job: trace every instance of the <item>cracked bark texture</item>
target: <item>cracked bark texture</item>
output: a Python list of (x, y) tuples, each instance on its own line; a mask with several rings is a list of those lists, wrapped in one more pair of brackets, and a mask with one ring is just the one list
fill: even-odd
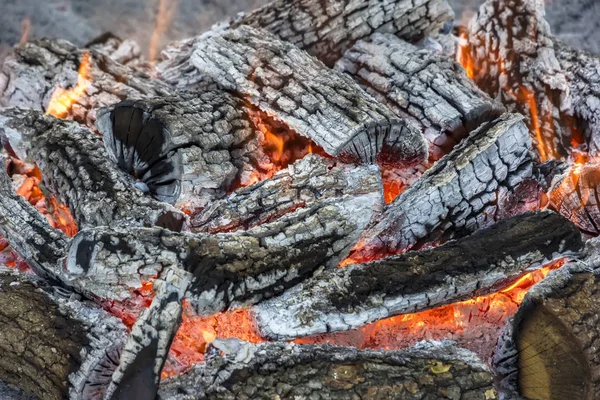
[(0, 274), (0, 303), (5, 305), (0, 313), (0, 346), (3, 356), (0, 365), (0, 379), (42, 399), (93, 399), (92, 391), (99, 390), (102, 383), (92, 371), (100, 365), (107, 362), (107, 355), (123, 344), (126, 333), (125, 328), (121, 322), (104, 311), (90, 304), (69, 300), (51, 292), (52, 288), (45, 286), (43, 282), (33, 281), (6, 269), (1, 269)]
[(434, 53), (426, 49), (420, 49), (390, 34), (376, 34), (358, 42), (336, 63), (336, 69), (349, 74), (371, 94), (380, 101), (387, 105), (399, 115), (420, 128), (429, 144), (430, 159), (437, 160), (450, 151), (457, 143), (483, 123), (499, 117), (504, 112), (504, 107), (479, 89), (466, 75), (461, 65), (445, 56)]
[(173, 204), (185, 205), (189, 209), (199, 209), (205, 207), (213, 198), (223, 197), (231, 187), (241, 170), (251, 168), (253, 153), (260, 145), (257, 141), (257, 132), (251, 119), (245, 110), (246, 106), (243, 101), (223, 91), (212, 90), (192, 95), (181, 95), (134, 101), (125, 101), (98, 112), (98, 129), (103, 134), (105, 146), (112, 161), (148, 187), (149, 191), (155, 198)]
[(439, 242), (468, 234), (491, 225), (497, 221), (523, 211), (523, 207), (515, 207), (509, 204), (526, 204), (529, 199), (513, 200), (509, 194), (520, 197), (531, 196), (537, 200), (539, 193), (525, 190), (523, 186), (537, 179), (533, 166), (530, 136), (521, 116), (514, 114), (506, 114), (498, 119), (484, 125), (472, 133), (432, 167), (415, 183), (388, 205), (377, 222), (369, 227), (362, 236), (352, 257), (361, 260), (371, 260), (384, 254), (398, 254), (427, 243)]
[(500, 288), (508, 286), (528, 271), (534, 270), (555, 259), (576, 254), (583, 249), (583, 241), (578, 230), (571, 222), (552, 212), (540, 212), (523, 214), (496, 224), (471, 236), (431, 249), (407, 253), (364, 264), (359, 264), (325, 272), (299, 284), (278, 297), (254, 306), (252, 312), (261, 336), (279, 340), (289, 340), (302, 336), (353, 329), (375, 321), (395, 315), (413, 313), (491, 293)]
[(94, 129), (96, 112), (100, 107), (112, 105), (122, 100), (171, 95), (174, 91), (167, 85), (156, 80), (151, 80), (149, 76), (120, 64), (101, 52), (94, 50), (81, 50), (67, 41), (44, 39), (18, 46), (5, 60), (0, 75), (0, 105), (4, 107), (11, 106), (20, 106), (45, 111), (57, 86), (68, 89), (76, 85), (78, 81), (78, 72), (81, 61), (85, 52), (89, 52), (90, 62), (86, 92), (77, 100), (68, 114), (60, 116), (71, 118)]
[(63, 204), (68, 206), (80, 229), (98, 226), (150, 226), (159, 225), (176, 230), (180, 229), (184, 219), (183, 214), (174, 208), (145, 196), (143, 192), (135, 187), (133, 180), (117, 169), (110, 161), (101, 139), (90, 131), (73, 122), (60, 120), (50, 116), (45, 116), (40, 111), (14, 108), (0, 111), (0, 131), (4, 139), (21, 159), (37, 163), (42, 173), (44, 185)]
[(194, 399), (275, 398), (288, 399), (322, 397), (330, 399), (364, 398), (427, 399), (448, 398), (470, 400), (488, 398), (495, 398), (496, 392), (493, 386), (493, 378), (487, 367), (473, 352), (455, 346), (452, 342), (423, 342), (405, 351), (374, 351), (324, 345), (299, 345), (283, 343), (271, 343), (255, 345), (233, 339), (217, 340), (212, 344), (216, 351), (208, 357), (206, 363), (194, 367), (190, 372), (168, 380), (159, 391), (159, 399), (190, 400)]
[(587, 143), (593, 155), (597, 153), (600, 142), (600, 121), (597, 116), (600, 109), (600, 100), (594, 87), (600, 80), (599, 69), (600, 59), (596, 56), (567, 47), (552, 36), (548, 23), (544, 20), (544, 0), (520, 0), (516, 1), (488, 0), (473, 18), (469, 27), (469, 55), (475, 74), (474, 79), (479, 86), (493, 97), (499, 96), (503, 103), (528, 117), (527, 122), (536, 142), (541, 160), (566, 157), (573, 144)]
[(500, 379), (500, 386), (506, 396), (530, 398), (565, 399), (594, 399), (600, 397), (600, 356), (597, 350), (600, 280), (599, 271), (600, 261), (599, 257), (600, 245), (597, 239), (593, 239), (587, 243), (587, 257), (567, 265), (553, 272), (544, 280), (527, 293), (514, 319), (510, 321), (499, 341), (493, 362), (494, 368)]
[(99, 229), (82, 231), (72, 240), (65, 262), (65, 281), (90, 296), (124, 301), (131, 295), (131, 290), (142, 287), (142, 282), (154, 280), (166, 266), (177, 265), (194, 276), (186, 297), (198, 315), (208, 316), (226, 309), (251, 304), (278, 294), (322, 268), (333, 268), (346, 257), (382, 200), (380, 192), (355, 197), (347, 196), (318, 202), (289, 214), (273, 222), (243, 232), (214, 234), (175, 233), (159, 228), (131, 228), (124, 230)]
[(245, 188), (240, 188), (225, 199), (212, 202), (206, 209), (191, 218), (190, 227), (193, 232), (201, 232), (216, 233), (250, 229), (275, 220), (288, 213), (321, 200), (340, 197), (345, 195), (358, 196), (381, 192), (381, 178), (378, 166), (360, 166), (344, 164), (314, 154), (310, 154), (285, 169), (280, 171), (271, 178)]
[(402, 120), (388, 108), (363, 91), (354, 81), (345, 75), (330, 69), (303, 51), (269, 33), (246, 26), (242, 26), (234, 30), (229, 30), (197, 43), (190, 58), (195, 67), (223, 87), (237, 93), (269, 116), (286, 125), (299, 134), (312, 140), (330, 155), (343, 157), (368, 163), (374, 163), (378, 157), (383, 161), (396, 162), (407, 166), (419, 163), (427, 157), (427, 148), (423, 136), (416, 128)]
[(190, 60), (194, 45), (212, 35), (229, 28), (237, 28), (244, 25), (266, 30), (284, 41), (289, 42), (319, 59), (327, 65), (331, 66), (357, 41), (370, 35), (374, 32), (390, 33), (410, 42), (416, 42), (426, 36), (435, 36), (440, 29), (447, 28), (454, 15), (446, 0), (370, 0), (366, 1), (362, 0), (276, 0), (254, 11), (216, 25), (212, 30), (200, 36), (173, 43), (163, 51), (164, 62), (157, 64), (157, 72), (163, 80), (182, 89), (205, 84), (203, 76), (196, 70)]

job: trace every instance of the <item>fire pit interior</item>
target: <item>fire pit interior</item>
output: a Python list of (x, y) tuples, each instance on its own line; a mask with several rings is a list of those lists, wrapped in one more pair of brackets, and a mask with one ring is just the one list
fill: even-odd
[[(183, 31), (191, 37), (162, 45), (174, 19), (180, 28), (187, 3), (159, 0), (152, 32), (141, 38), (103, 34), (88, 41), (33, 37), (37, 20), (22, 20), (23, 35), (5, 56), (0, 74), (0, 287), (0, 377), (2, 398), (107, 400), (146, 399), (512, 399), (590, 400), (600, 398), (600, 75), (600, 57), (589, 15), (594, 6), (578, 0), (569, 8), (541, 0), (446, 1), (442, 0), (279, 0), (245, 4), (249, 10), (204, 29), (188, 24)], [(574, 20), (581, 21), (581, 35), (569, 34)], [(115, 26), (116, 34), (133, 31)], [(92, 23), (81, 34), (95, 32)]]

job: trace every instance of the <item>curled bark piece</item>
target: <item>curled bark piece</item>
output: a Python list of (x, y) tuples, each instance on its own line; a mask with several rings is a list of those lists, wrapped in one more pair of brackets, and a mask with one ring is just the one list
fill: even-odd
[(60, 120), (50, 116), (45, 116), (40, 111), (14, 108), (3, 110), (0, 114), (0, 131), (4, 138), (21, 159), (35, 162), (40, 168), (45, 186), (64, 204), (69, 207), (80, 229), (98, 226), (152, 226), (157, 225), (179, 230), (183, 224), (184, 216), (177, 210), (164, 203), (158, 202), (144, 195), (142, 191), (136, 188), (130, 178), (116, 168), (110, 161), (101, 139), (88, 130), (73, 122)]
[[(361, 238), (354, 257), (360, 260), (371, 260), (378, 254), (396, 254), (409, 250), (420, 243), (436, 242), (459, 237), (489, 226), (499, 219), (507, 217), (519, 210), (505, 207), (504, 202), (515, 188), (535, 179), (530, 135), (520, 115), (506, 114), (498, 119), (482, 126), (461, 142), (446, 156), (441, 159), (415, 183), (389, 204), (377, 223), (367, 229)], [(529, 195), (522, 187), (517, 194), (521, 196)], [(533, 197), (537, 198), (540, 194), (536, 192)]]
[(174, 233), (158, 228), (132, 228), (125, 230), (98, 229), (82, 231), (72, 240), (65, 263), (66, 270), (64, 280), (90, 296), (123, 300), (131, 296), (131, 289), (140, 288), (143, 282), (153, 280), (167, 266), (176, 264), (193, 274), (193, 281), (186, 296), (199, 315), (207, 316), (226, 309), (254, 303), (278, 294), (309, 276), (320, 267), (333, 268), (347, 255), (382, 200), (380, 192), (366, 195), (324, 200), (285, 216), (271, 223), (262, 225), (245, 232), (227, 233), (213, 235)]
[(503, 113), (504, 109), (502, 105), (494, 101), (477, 87), (466, 75), (462, 66), (447, 57), (433, 53), (425, 49), (420, 49), (390, 34), (375, 34), (367, 39), (357, 42), (336, 65), (337, 70), (348, 73), (371, 94), (388, 106), (401, 116), (420, 127), (429, 143), (430, 157), (436, 160), (449, 152), (454, 145), (483, 123), (495, 119)]
[(381, 179), (379, 169), (375, 166), (359, 166), (342, 164), (313, 154), (309, 154), (286, 169), (279, 172), (272, 178), (248, 187), (239, 189), (225, 199), (213, 202), (210, 206), (192, 218), (190, 223), (192, 231), (214, 233), (249, 229), (273, 221), (287, 213), (320, 200), (338, 197), (345, 195), (358, 196), (381, 192)]
[(399, 119), (390, 109), (376, 101), (347, 76), (329, 69), (318, 61), (289, 43), (283, 42), (270, 33), (245, 26), (224, 32), (196, 43), (190, 60), (199, 70), (227, 89), (235, 91), (272, 118), (283, 123), (299, 134), (312, 140), (332, 156), (344, 156), (367, 163), (374, 163), (381, 151), (386, 150), (381, 156), (386, 160), (410, 165), (418, 163), (427, 157), (427, 148), (422, 134), (414, 127)]
[(114, 358), (125, 341), (126, 329), (122, 322), (101, 309), (91, 304), (69, 300), (52, 293), (51, 288), (46, 287), (40, 282), (33, 282), (4, 268), (0, 273), (0, 304), (5, 305), (0, 313), (0, 346), (3, 356), (0, 365), (0, 379), (36, 396), (41, 399), (60, 400), (67, 398), (78, 399), (100, 399), (97, 393), (102, 391), (108, 382), (102, 382), (102, 374), (108, 373), (110, 378), (111, 368), (115, 367)]
[(499, 341), (493, 363), (494, 368), (501, 379), (501, 388), (509, 398), (539, 398), (572, 400), (579, 399), (594, 399), (600, 397), (600, 360), (597, 348), (598, 326), (597, 319), (600, 312), (600, 303), (599, 299), (600, 283), (598, 251), (600, 247), (594, 238), (588, 245), (588, 258), (569, 264), (551, 274), (527, 293), (515, 317), (507, 326), (503, 335)]
[(181, 323), (182, 305), (183, 297), (191, 280), (191, 276), (188, 272), (175, 268), (164, 269), (161, 278), (154, 281), (153, 286), (155, 296), (150, 306), (141, 313), (136, 322), (122, 352), (119, 365), (113, 374), (111, 382), (104, 396), (105, 399), (124, 400), (135, 398), (154, 399), (157, 393), (162, 369), (172, 341)]
[(121, 100), (162, 96), (174, 93), (169, 86), (120, 64), (101, 52), (94, 50), (82, 50), (63, 40), (42, 39), (38, 41), (29, 42), (17, 47), (5, 60), (0, 75), (0, 82), (5, 81), (5, 85), (0, 84), (0, 106), (20, 106), (45, 111), (56, 88), (69, 89), (78, 83), (78, 71), (85, 52), (89, 53), (89, 63), (87, 70), (86, 86), (80, 98), (76, 99), (72, 108), (60, 117), (69, 117), (93, 129), (95, 122), (95, 111), (101, 107), (117, 103)]
[(452, 342), (423, 342), (405, 351), (377, 351), (322, 345), (299, 345), (283, 343), (268, 343), (256, 345), (229, 339), (231, 340), (216, 340), (213, 344), (217, 351), (204, 364), (194, 367), (190, 372), (168, 380), (161, 389), (158, 398), (176, 400), (236, 398), (258, 398), (259, 394), (271, 398), (310, 398), (314, 396), (324, 396), (331, 399), (364, 398), (386, 398), (403, 399), (436, 398), (473, 399), (494, 398), (493, 378), (486, 365), (472, 352), (455, 346)]
[(110, 157), (120, 167), (148, 186), (150, 193), (157, 199), (171, 203), (185, 204), (189, 208), (202, 208), (215, 197), (222, 197), (231, 186), (239, 170), (250, 164), (246, 146), (256, 135), (252, 121), (246, 113), (244, 102), (225, 92), (213, 90), (193, 95), (182, 95), (135, 101), (124, 101), (112, 107), (98, 112), (98, 128), (104, 137), (104, 142)]
[(471, 236), (431, 249), (403, 254), (364, 264), (354, 265), (332, 271), (327, 271), (287, 291), (283, 295), (253, 307), (253, 313), (261, 336), (280, 340), (294, 339), (301, 336), (352, 329), (377, 320), (395, 315), (416, 312), (490, 293), (499, 288), (507, 286), (528, 271), (535, 269), (556, 258), (575, 254), (584, 248), (580, 233), (571, 222), (552, 212), (523, 214), (496, 224)]

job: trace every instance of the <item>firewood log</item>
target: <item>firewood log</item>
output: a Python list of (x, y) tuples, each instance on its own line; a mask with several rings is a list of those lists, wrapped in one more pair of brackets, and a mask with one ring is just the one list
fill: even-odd
[(162, 52), (165, 60), (157, 65), (157, 71), (163, 80), (182, 89), (187, 89), (202, 82), (203, 78), (189, 61), (194, 44), (217, 32), (246, 25), (268, 31), (282, 40), (293, 44), (331, 66), (357, 41), (368, 36), (374, 32), (390, 33), (410, 42), (415, 42), (426, 36), (435, 35), (453, 19), (454, 15), (446, 0), (425, 0), (421, 1), (407, 0), (362, 1), (346, 0), (276, 0), (248, 14), (241, 14), (232, 20), (216, 25), (212, 31), (200, 36), (171, 44)]
[(500, 386), (507, 398), (558, 399), (565, 400), (594, 399), (600, 397), (600, 361), (598, 349), (598, 317), (600, 313), (600, 275), (599, 264), (600, 244), (596, 238), (587, 243), (588, 256), (581, 260), (567, 265), (552, 273), (527, 293), (516, 315), (509, 323), (499, 341), (493, 362), (494, 368), (500, 379)]
[(344, 164), (313, 154), (309, 154), (286, 169), (279, 172), (272, 178), (247, 187), (239, 189), (226, 198), (213, 202), (204, 210), (191, 218), (190, 224), (192, 232), (204, 232), (215, 233), (249, 229), (274, 220), (298, 208), (304, 207), (320, 200), (340, 197), (344, 195), (359, 196), (381, 191), (381, 179), (379, 169), (375, 166), (360, 166)]
[(411, 121), (422, 130), (429, 144), (430, 158), (437, 160), (450, 151), (457, 143), (483, 123), (499, 117), (505, 111), (501, 104), (493, 100), (478, 88), (466, 75), (462, 66), (448, 58), (425, 49), (420, 49), (390, 34), (374, 34), (369, 38), (359, 41), (345, 53), (344, 57), (337, 62), (336, 69), (349, 74), (371, 94), (404, 118)]
[(112, 373), (119, 361), (119, 354), (127, 335), (125, 327), (121, 321), (93, 304), (63, 297), (41, 281), (29, 279), (3, 268), (0, 272), (0, 302), (3, 306), (0, 312), (0, 347), (2, 354), (0, 365), (0, 379), (42, 399), (61, 400), (66, 398), (81, 399), (100, 399)]
[[(501, 219), (534, 207), (527, 201), (534, 201), (536, 207), (540, 193), (528, 190), (526, 185), (536, 180), (531, 149), (531, 139), (521, 116), (514, 114), (506, 114), (496, 120), (484, 125), (472, 133), (432, 167), (415, 183), (388, 205), (377, 222), (365, 231), (353, 256), (359, 260), (370, 260), (382, 254), (398, 254), (425, 243), (438, 242), (462, 236), (488, 226)], [(514, 190), (519, 199), (507, 201)], [(523, 204), (515, 208), (515, 204)]]
[(423, 136), (416, 128), (402, 120), (394, 113), (365, 92), (351, 79), (345, 75), (330, 69), (303, 51), (269, 33), (246, 26), (242, 26), (234, 30), (229, 30), (196, 43), (190, 58), (195, 67), (223, 87), (244, 97), (252, 104), (299, 134), (312, 140), (332, 156), (341, 156), (367, 163), (374, 163), (379, 155), (380, 160), (399, 163), (409, 166), (424, 160), (427, 156), (427, 148)]
[(515, 1), (487, 0), (470, 22), (468, 37), (469, 45), (464, 51), (467, 55), (465, 61), (473, 71), (475, 83), (493, 97), (500, 97), (503, 103), (528, 116), (527, 122), (538, 147), (540, 159), (565, 158), (573, 145), (587, 144), (593, 156), (598, 153), (600, 142), (599, 98), (593, 88), (600, 82), (600, 58), (596, 56), (565, 46), (552, 36), (548, 25), (544, 18), (544, 0), (521, 0)]
[(323, 345), (299, 345), (283, 343), (273, 343), (254, 345), (233, 339), (218, 340), (213, 343), (214, 350), (205, 363), (197, 366), (187, 373), (167, 380), (159, 392), (159, 398), (176, 400), (191, 399), (277, 398), (284, 399), (323, 397), (330, 399), (369, 398), (418, 399), (438, 399), (442, 398), (465, 399), (494, 399), (497, 393), (493, 386), (493, 377), (485, 364), (477, 355), (450, 342), (423, 342), (404, 351), (378, 351)]
[(287, 291), (283, 295), (253, 307), (253, 313), (262, 336), (279, 339), (294, 339), (301, 336), (352, 329), (377, 320), (395, 315), (416, 312), (490, 293), (499, 288), (507, 286), (525, 273), (557, 258), (575, 254), (583, 248), (582, 238), (578, 230), (571, 222), (552, 212), (525, 213), (500, 222), (487, 229), (479, 231), (471, 236), (431, 249), (386, 258), (376, 261), (324, 272)]
[(179, 230), (183, 223), (184, 217), (182, 213), (165, 203), (158, 202), (148, 197), (134, 185), (133, 179), (117, 169), (110, 161), (101, 139), (85, 128), (71, 121), (65, 121), (44, 115), (39, 111), (14, 108), (0, 111), (0, 131), (4, 139), (22, 160), (34, 161), (41, 170), (45, 187), (70, 209), (80, 229), (98, 226), (130, 225), (135, 226), (152, 226), (157, 225)]
[(159, 200), (184, 205), (189, 209), (203, 208), (216, 197), (223, 197), (231, 187), (240, 170), (252, 166), (250, 152), (259, 147), (253, 122), (245, 110), (246, 106), (243, 101), (223, 91), (212, 90), (192, 95), (180, 94), (176, 96), (122, 102), (98, 112), (97, 126), (103, 137), (110, 158), (123, 170), (134, 176), (148, 187), (151, 194)]

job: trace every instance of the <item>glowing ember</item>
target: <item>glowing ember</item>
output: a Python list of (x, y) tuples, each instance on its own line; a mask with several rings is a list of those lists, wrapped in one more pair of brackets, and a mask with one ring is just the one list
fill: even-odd
[(55, 116), (55, 117), (64, 119), (68, 117), (73, 106), (76, 103), (82, 98), (90, 84), (90, 67), (91, 57), (89, 53), (85, 52), (82, 57), (78, 72), (78, 82), (74, 88), (67, 90), (60, 87), (57, 87), (53, 94), (46, 110), (46, 114)]
[(471, 79), (473, 79), (475, 75), (475, 70), (474, 61), (472, 57), (471, 57), (468, 39), (468, 35), (464, 29), (459, 34), (459, 39), (458, 43), (456, 59), (464, 68), (468, 77)]
[(159, 7), (155, 22), (155, 25), (151, 36), (148, 59), (152, 63), (156, 61), (162, 37), (169, 27), (173, 18), (177, 5), (177, 1), (159, 0)]

